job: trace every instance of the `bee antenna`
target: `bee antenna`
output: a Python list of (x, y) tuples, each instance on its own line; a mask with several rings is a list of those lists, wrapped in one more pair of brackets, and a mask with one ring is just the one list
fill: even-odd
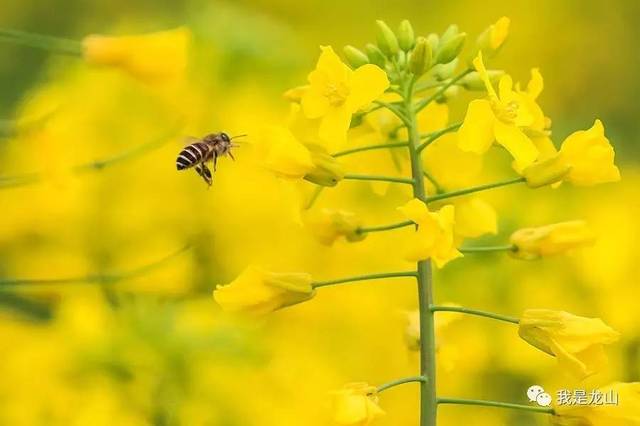
[(240, 135), (236, 135), (230, 138), (231, 140), (241, 137), (245, 137), (249, 135), (246, 134), (242, 134)]

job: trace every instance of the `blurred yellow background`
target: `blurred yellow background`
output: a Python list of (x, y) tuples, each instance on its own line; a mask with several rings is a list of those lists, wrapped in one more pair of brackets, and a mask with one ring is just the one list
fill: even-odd
[[(526, 403), (526, 388), (537, 383), (548, 389), (594, 388), (614, 380), (640, 381), (640, 315), (637, 310), (639, 265), (637, 259), (640, 218), (637, 120), (640, 62), (637, 54), (639, 1), (452, 1), (444, 3), (408, 1), (144, 1), (24, 1), (3, 3), (0, 26), (79, 40), (90, 33), (121, 35), (188, 26), (194, 34), (188, 81), (177, 87), (151, 87), (115, 70), (91, 68), (76, 59), (0, 42), (0, 119), (27, 124), (28, 131), (0, 136), (0, 177), (37, 173), (36, 181), (0, 188), (0, 279), (49, 279), (123, 273), (153, 263), (189, 244), (189, 249), (140, 274), (111, 282), (100, 281), (28, 286), (0, 285), (0, 425), (330, 425), (329, 391), (351, 381), (383, 382), (417, 373), (418, 357), (404, 347), (404, 311), (416, 308), (415, 287), (410, 280), (367, 282), (324, 289), (311, 301), (256, 320), (223, 314), (210, 297), (215, 284), (228, 282), (252, 262), (278, 271), (307, 271), (319, 279), (407, 268), (408, 264), (389, 255), (389, 247), (400, 247), (409, 229), (368, 236), (363, 242), (325, 247), (316, 242), (297, 221), (300, 191), (308, 197), (311, 184), (291, 185), (263, 170), (250, 143), (236, 149), (237, 162), (222, 158), (211, 190), (193, 173), (176, 173), (174, 164), (184, 136), (224, 130), (230, 134), (257, 134), (265, 124), (282, 122), (288, 111), (281, 92), (304, 82), (319, 53), (318, 45), (362, 45), (374, 38), (374, 19), (383, 18), (395, 28), (401, 19), (410, 18), (418, 33), (441, 32), (452, 22), (474, 37), (503, 14), (512, 18), (509, 40), (492, 66), (506, 69), (516, 80), (527, 81), (530, 67), (539, 66), (546, 80), (540, 103), (553, 120), (555, 141), (602, 118), (622, 173), (622, 182), (588, 189), (569, 187), (533, 191), (520, 186), (496, 190), (486, 197), (499, 213), (499, 234), (483, 241), (500, 244), (517, 228), (580, 218), (589, 221), (599, 236), (593, 247), (565, 256), (533, 262), (520, 262), (499, 254), (468, 255), (435, 274), (436, 300), (518, 316), (525, 308), (550, 308), (601, 318), (622, 334), (622, 340), (609, 348), (610, 363), (606, 371), (578, 384), (559, 370), (554, 360), (519, 340), (515, 327), (474, 317), (461, 318), (447, 328), (438, 351), (440, 394)], [(323, 192), (316, 207), (346, 208), (363, 216), (370, 225), (393, 222), (408, 193), (393, 186), (382, 196), (368, 183), (346, 182)], [(546, 424), (543, 415), (476, 407), (445, 406), (439, 411), (441, 425), (473, 424), (522, 426)], [(418, 385), (406, 385), (381, 394), (381, 404), (387, 413), (379, 425), (415, 425), (418, 417)], [(70, 172), (74, 166), (124, 154), (106, 167)], [(462, 119), (466, 102), (455, 101), (450, 116)], [(366, 163), (353, 156), (346, 166), (366, 170)]]

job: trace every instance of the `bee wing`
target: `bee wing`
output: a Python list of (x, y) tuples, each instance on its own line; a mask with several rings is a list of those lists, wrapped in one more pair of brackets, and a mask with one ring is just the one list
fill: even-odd
[(196, 143), (203, 141), (199, 138), (198, 138), (191, 136), (187, 136), (183, 138), (183, 142), (184, 146), (186, 146)]

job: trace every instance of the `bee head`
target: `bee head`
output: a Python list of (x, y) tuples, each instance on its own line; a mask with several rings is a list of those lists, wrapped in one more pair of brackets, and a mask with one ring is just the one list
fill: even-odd
[(227, 134), (223, 132), (219, 134), (219, 136), (222, 140), (226, 142), (230, 142), (231, 139), (228, 134)]

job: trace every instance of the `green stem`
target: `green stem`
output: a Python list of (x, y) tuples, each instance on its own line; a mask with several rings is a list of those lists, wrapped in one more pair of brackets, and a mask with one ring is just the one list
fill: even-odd
[(0, 41), (3, 41), (30, 47), (50, 51), (55, 53), (76, 56), (82, 56), (82, 44), (77, 41), (37, 34), (30, 33), (16, 30), (0, 28)]
[(121, 273), (103, 274), (94, 274), (78, 277), (46, 279), (0, 279), (0, 288), (26, 286), (49, 285), (72, 284), (92, 283), (103, 284), (111, 284), (121, 281), (134, 278), (138, 276), (143, 275), (152, 270), (164, 264), (168, 261), (181, 254), (191, 247), (186, 246), (156, 261), (130, 271)]
[(481, 185), (434, 195), (426, 197), (425, 200), (427, 202), (432, 202), (441, 200), (465, 195), (478, 192), (509, 185), (525, 182), (527, 180), (523, 177), (518, 177), (509, 180), (486, 184)]
[[(138, 157), (163, 145), (169, 141), (173, 135), (177, 133), (177, 127), (168, 134), (144, 144), (125, 151), (108, 158), (74, 166), (71, 171), (76, 174), (81, 174), (98, 171), (116, 164), (125, 161)], [(42, 181), (45, 177), (44, 173), (35, 172), (33, 173), (27, 173), (19, 175), (5, 176), (0, 176), (0, 189), (16, 187), (32, 184)]]
[(337, 152), (333, 154), (333, 157), (339, 157), (355, 153), (367, 151), (372, 150), (393, 148), (402, 147), (406, 147), (408, 144), (408, 142), (399, 142), (395, 143), (386, 143), (374, 145), (359, 147)]
[(413, 184), (413, 180), (408, 178), (387, 176), (373, 175), (348, 174), (347, 174), (342, 179), (353, 180), (376, 181), (388, 182), (409, 184)]
[(404, 222), (393, 223), (393, 224), (377, 226), (367, 227), (362, 227), (358, 228), (356, 232), (360, 234), (385, 231), (396, 229), (413, 225), (416, 224), (412, 221), (402, 221)]
[(408, 277), (416, 277), (416, 271), (402, 271), (400, 272), (391, 272), (385, 273), (369, 274), (354, 276), (332, 280), (322, 281), (317, 281), (312, 283), (312, 288), (317, 288), (340, 284), (347, 283), (369, 280), (374, 280), (391, 278)]
[(456, 130), (461, 127), (462, 123), (456, 123), (447, 127), (429, 134), (426, 138), (424, 142), (418, 146), (417, 150), (419, 153), (423, 150), (430, 144), (437, 139), (446, 134)]
[(441, 306), (435, 305), (430, 308), (432, 312), (457, 312), (472, 315), (484, 317), (506, 322), (515, 324), (519, 324), (520, 320), (517, 318), (484, 311), (468, 308), (463, 307), (447, 306)]
[(510, 244), (508, 245), (487, 246), (473, 247), (462, 247), (458, 250), (463, 253), (469, 253), (492, 252), (502, 252), (515, 251), (517, 246)]
[[(421, 382), (420, 391), (420, 426), (436, 426), (437, 412), (436, 377), (435, 350), (435, 339), (434, 316), (429, 307), (433, 302), (431, 262), (427, 260), (417, 262), (418, 300), (420, 326), (420, 375), (427, 379)], [(425, 199), (426, 193), (424, 184), (422, 162), (418, 149), (421, 142), (420, 133), (417, 122), (417, 113), (420, 109), (413, 109), (413, 91), (414, 79), (408, 83), (407, 95), (405, 99), (405, 111), (410, 120), (407, 125), (409, 136), (409, 149), (413, 180), (413, 188), (414, 198)]]
[(466, 405), (481, 406), (501, 408), (520, 410), (545, 414), (555, 414), (554, 409), (550, 407), (539, 407), (517, 404), (494, 401), (478, 400), (473, 399), (451, 398), (438, 398), (438, 404), (449, 404)]
[(468, 68), (450, 80), (431, 96), (420, 101), (415, 104), (414, 111), (416, 114), (433, 101), (441, 97), (446, 90), (468, 74), (474, 70), (472, 68)]
[(378, 386), (377, 391), (379, 393), (391, 388), (404, 384), (408, 383), (417, 382), (421, 383), (427, 380), (424, 376), (411, 376), (413, 377), (408, 377), (395, 380)]

